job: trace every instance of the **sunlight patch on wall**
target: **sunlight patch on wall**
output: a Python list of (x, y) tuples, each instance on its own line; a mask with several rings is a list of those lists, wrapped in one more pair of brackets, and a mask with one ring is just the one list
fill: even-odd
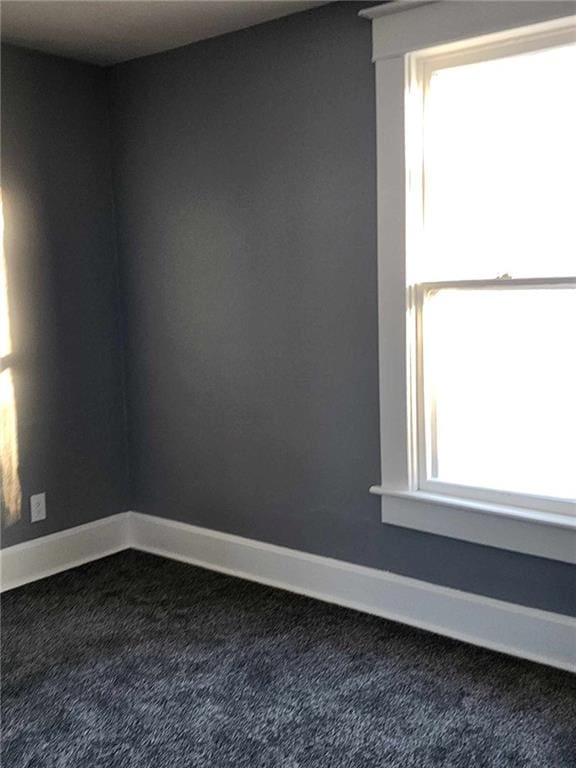
[(6, 262), (4, 248), (4, 230), (3, 203), (0, 195), (0, 354), (1, 367), (0, 372), (0, 487), (2, 507), (2, 517), (5, 523), (11, 524), (21, 517), (21, 489), (18, 471), (18, 443), (15, 396), (11, 364), (12, 347), (9, 318)]

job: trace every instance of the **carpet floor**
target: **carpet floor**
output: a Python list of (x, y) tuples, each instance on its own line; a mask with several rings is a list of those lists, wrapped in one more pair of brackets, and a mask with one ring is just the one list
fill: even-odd
[(10, 592), (3, 597), (2, 633), (3, 671), (3, 768), (274, 768), (505, 768), (576, 767), (576, 678), (567, 673), (508, 657), (360, 613), (130, 550)]

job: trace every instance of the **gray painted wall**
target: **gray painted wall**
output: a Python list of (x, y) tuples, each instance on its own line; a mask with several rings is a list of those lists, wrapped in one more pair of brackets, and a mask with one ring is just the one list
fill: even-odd
[(116, 67), (112, 72), (116, 188), (128, 339), (128, 386), (133, 509), (388, 570), (429, 581), (524, 604), (566, 613), (576, 613), (573, 566), (380, 524), (378, 499), (367, 494), (369, 485), (379, 480), (376, 258), (375, 98), (369, 23), (357, 19), (358, 4), (338, 4)]
[[(379, 501), (366, 491), (379, 477), (378, 422), (374, 87), (369, 24), (355, 18), (359, 5), (341, 3), (114, 68), (111, 72), (6, 46), (2, 58), (2, 177), (7, 223), (6, 239), (15, 352), (21, 475), (25, 502), (31, 493), (48, 492), (49, 518), (30, 526), (27, 503), (20, 521), (2, 532), (5, 546), (130, 508), (389, 570), (441, 584), (564, 613), (575, 613), (574, 567), (380, 524)], [(125, 451), (122, 331), (118, 279), (126, 318), (130, 444)], [(114, 105), (113, 147), (121, 268), (117, 271), (107, 86)], [(126, 487), (129, 454), (132, 488)]]
[[(6, 246), (14, 353), (20, 465), (24, 502), (21, 520), (3, 530), (2, 543), (6, 546), (128, 509), (122, 374), (122, 346), (119, 331), (119, 306), (110, 167), (110, 147), (106, 75), (102, 69), (3, 45), (2, 60), (2, 182), (6, 223)], [(29, 495), (47, 491), (48, 520), (31, 525), (29, 521)]]

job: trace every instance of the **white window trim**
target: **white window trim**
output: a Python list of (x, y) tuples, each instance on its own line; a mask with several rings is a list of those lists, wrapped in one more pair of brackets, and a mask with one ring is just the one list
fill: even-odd
[(557, 506), (534, 503), (533, 508), (515, 505), (511, 495), (503, 494), (489, 500), (472, 497), (466, 488), (464, 498), (457, 495), (457, 488), (446, 489), (440, 483), (420, 490), (417, 476), (416, 409), (412, 407), (413, 391), (409, 385), (414, 379), (414, 355), (413, 330), (416, 326), (413, 297), (407, 289), (406, 270), (407, 233), (411, 231), (406, 204), (405, 123), (407, 71), (406, 53), (490, 34), (490, 43), (501, 45), (502, 31), (548, 21), (551, 36), (563, 21), (552, 21), (573, 15), (574, 5), (569, 3), (480, 2), (435, 2), (404, 8), (392, 15), (390, 5), (370, 9), (362, 14), (373, 19), (374, 60), (376, 68), (378, 187), (378, 268), (381, 459), (381, 482), (369, 490), (382, 497), (382, 522), (576, 564), (576, 518), (559, 512)]

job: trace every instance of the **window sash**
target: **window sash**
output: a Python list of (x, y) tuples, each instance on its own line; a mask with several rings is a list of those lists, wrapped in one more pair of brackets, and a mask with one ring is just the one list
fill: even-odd
[(405, 116), (406, 198), (406, 281), (408, 286), (418, 283), (426, 237), (425, 218), (426, 198), (428, 194), (426, 172), (425, 124), (427, 99), (433, 74), (437, 71), (534, 52), (576, 43), (576, 15), (473, 38), (411, 52), (405, 55)]
[(572, 43), (576, 40), (575, 16), (572, 16), (480, 37), (432, 47), (408, 53), (405, 57), (405, 97), (406, 219), (405, 223), (406, 253), (406, 313), (408, 461), (408, 489), (460, 499), (576, 516), (576, 504), (561, 499), (447, 483), (429, 478), (427, 471), (428, 463), (423, 371), (423, 306), (426, 295), (445, 288), (456, 288), (464, 290), (483, 288), (557, 288), (574, 287), (576, 280), (573, 276), (487, 279), (419, 282), (419, 270), (425, 245), (424, 214), (426, 191), (424, 128), (426, 97), (432, 75), (437, 70), (531, 52)]
[(576, 287), (576, 278), (570, 276), (550, 278), (506, 278), (487, 280), (438, 281), (417, 284), (409, 289), (408, 325), (409, 353), (408, 357), (409, 385), (409, 410), (412, 414), (409, 457), (409, 473), (412, 489), (463, 499), (471, 499), (498, 505), (521, 507), (576, 517), (576, 504), (572, 501), (555, 497), (477, 487), (437, 480), (428, 476), (428, 466), (434, 466), (435, 457), (429, 446), (435, 441), (428, 441), (429, 429), (434, 430), (434, 420), (428, 426), (426, 412), (424, 370), (424, 333), (423, 310), (426, 297), (444, 289), (472, 290), (493, 289), (513, 290), (518, 289), (546, 289), (551, 290)]

